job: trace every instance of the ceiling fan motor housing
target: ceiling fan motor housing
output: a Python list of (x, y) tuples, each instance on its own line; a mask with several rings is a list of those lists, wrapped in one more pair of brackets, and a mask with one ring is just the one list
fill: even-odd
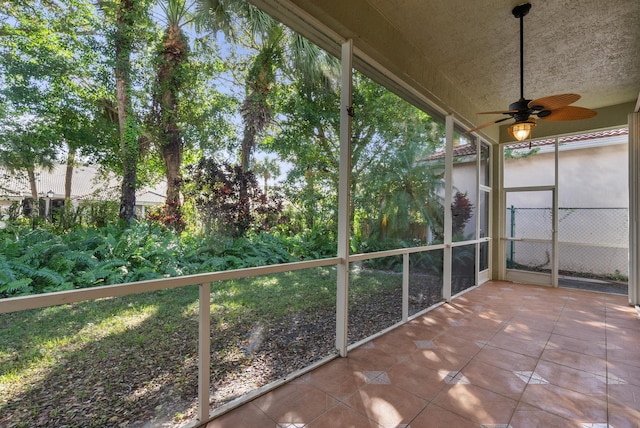
[(529, 3), (525, 3), (515, 7), (512, 11), (514, 17), (519, 18), (526, 16), (531, 8), (531, 4)]
[(525, 99), (521, 98), (520, 100), (509, 105), (509, 109), (512, 113), (509, 114), (515, 119), (516, 123), (521, 122), (527, 121), (532, 113), (534, 113), (529, 106), (530, 100)]

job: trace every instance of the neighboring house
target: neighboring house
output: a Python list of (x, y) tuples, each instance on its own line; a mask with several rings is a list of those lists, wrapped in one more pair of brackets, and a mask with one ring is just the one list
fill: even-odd
[[(77, 206), (83, 201), (96, 201), (119, 200), (121, 182), (113, 173), (108, 175), (100, 172), (97, 167), (90, 165), (77, 165), (73, 171), (70, 200), (73, 205)], [(45, 199), (50, 195), (49, 199), (52, 207), (64, 205), (65, 190), (66, 164), (58, 164), (52, 169), (40, 168), (36, 169), (36, 186), (39, 197)], [(0, 166), (0, 214), (16, 202), (22, 203), (25, 199), (31, 199), (31, 192), (29, 182), (25, 173), (11, 173)], [(143, 217), (149, 207), (160, 205), (165, 202), (166, 184), (162, 182), (152, 187), (146, 187), (139, 189), (136, 195), (136, 210)]]
[[(559, 246), (559, 265), (561, 270), (599, 274), (627, 273), (628, 267), (628, 127), (561, 137), (559, 138), (558, 167)], [(504, 188), (525, 188), (535, 186), (553, 186), (555, 182), (555, 138), (508, 144), (503, 148), (510, 153), (504, 156)], [(507, 234), (516, 238), (549, 239), (551, 220), (552, 193), (543, 191), (522, 191), (509, 193), (505, 202)], [(472, 203), (476, 206), (475, 150), (469, 145), (460, 145), (454, 149), (453, 181), (455, 190), (466, 191)], [(534, 256), (533, 247), (529, 243), (532, 253), (528, 254), (523, 250), (516, 254), (518, 262), (528, 265), (549, 265), (543, 250)], [(465, 234), (473, 233), (474, 219), (466, 225)], [(439, 153), (431, 158), (444, 157)]]

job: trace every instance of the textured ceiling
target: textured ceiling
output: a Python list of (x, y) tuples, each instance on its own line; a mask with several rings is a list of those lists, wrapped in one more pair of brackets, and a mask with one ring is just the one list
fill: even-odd
[[(581, 106), (592, 108), (606, 106), (635, 100), (640, 90), (640, 0), (564, 0), (531, 1), (532, 9), (524, 19), (525, 98), (533, 99), (558, 93), (574, 92), (582, 95)], [(511, 13), (512, 7), (523, 1), (479, 1), (369, 0), (368, 2), (423, 53), (437, 62), (442, 71), (478, 104), (490, 110), (501, 109), (519, 98), (519, 21)]]
[[(512, 15), (511, 9), (525, 0), (289, 0), (292, 4), (343, 39), (353, 38), (355, 47), (447, 110), (453, 112), (465, 122), (478, 124), (493, 118), (474, 114), (480, 111), (503, 110), (519, 98), (519, 20)], [(532, 7), (524, 22), (524, 96), (528, 99), (563, 93), (578, 93), (583, 97), (574, 105), (591, 108), (598, 108), (636, 102), (640, 91), (640, 0), (530, 0)]]

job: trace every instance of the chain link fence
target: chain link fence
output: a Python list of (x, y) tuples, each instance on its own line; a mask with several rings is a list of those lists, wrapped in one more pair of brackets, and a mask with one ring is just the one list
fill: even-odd
[[(627, 281), (628, 265), (628, 236), (629, 224), (627, 208), (558, 208), (558, 247), (559, 271), (561, 275), (622, 281)], [(551, 208), (520, 208), (512, 206), (507, 208), (506, 236), (518, 239), (532, 239), (551, 240), (553, 225)], [(507, 267), (530, 271), (551, 272), (551, 243), (512, 241), (508, 241), (506, 247)]]

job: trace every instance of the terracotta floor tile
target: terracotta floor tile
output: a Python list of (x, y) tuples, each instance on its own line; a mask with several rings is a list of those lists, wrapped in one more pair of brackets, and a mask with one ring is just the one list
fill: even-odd
[(535, 369), (535, 373), (547, 380), (551, 384), (567, 389), (571, 390), (606, 401), (607, 397), (607, 376), (604, 370), (598, 374), (575, 369), (548, 361), (541, 360)]
[(502, 335), (530, 341), (547, 342), (551, 335), (551, 331), (535, 329), (530, 326), (536, 322), (529, 322), (528, 324), (518, 323), (510, 321), (508, 322), (500, 333)]
[(471, 384), (459, 384), (446, 386), (432, 402), (432, 404), (442, 407), (460, 416), (481, 424), (505, 424), (510, 420), (511, 416), (517, 405), (517, 401)]
[(637, 320), (637, 310), (634, 306), (628, 305), (627, 299), (621, 296), (619, 299), (613, 299), (609, 297), (606, 302), (607, 316), (616, 316), (624, 318), (629, 317), (635, 317)]
[[(303, 423), (307, 424), (329, 409), (337, 404), (337, 400), (312, 385), (302, 385), (289, 383), (253, 401), (253, 404), (262, 411), (274, 421), (278, 423), (294, 423), (299, 424)], [(282, 398), (281, 390), (289, 390), (291, 393)]]
[(495, 367), (478, 361), (473, 360), (460, 371), (471, 384), (508, 397), (518, 400), (525, 388), (527, 384), (511, 371)]
[(610, 379), (609, 383), (619, 383), (626, 382), (640, 387), (640, 367), (635, 366), (616, 361), (607, 361), (607, 373)]
[(466, 338), (453, 336), (448, 334), (443, 334), (433, 339), (433, 343), (437, 346), (437, 349), (465, 357), (470, 358), (477, 354), (483, 347), (477, 344), (473, 341)]
[(586, 302), (582, 302), (574, 307), (568, 305), (562, 312), (559, 321), (578, 321), (582, 323), (586, 323), (593, 326), (601, 325), (604, 321), (603, 316), (606, 316), (606, 310), (605, 306), (600, 306), (590, 307)]
[(444, 350), (440, 349), (426, 349), (416, 351), (411, 354), (409, 361), (422, 366), (435, 370), (439, 370), (456, 371), (461, 369), (467, 364), (470, 359), (467, 357)]
[[(317, 418), (308, 425), (308, 428), (380, 428), (380, 425), (362, 415), (355, 410), (340, 403)], [(254, 427), (257, 428), (263, 428), (261, 427)]]
[(520, 404), (511, 419), (510, 426), (514, 428), (547, 428), (551, 427), (566, 428), (585, 428), (582, 424), (578, 422), (569, 420), (545, 411), (539, 408), (525, 404)]
[(556, 319), (542, 319), (538, 316), (533, 314), (524, 314), (521, 312), (512, 317), (507, 323), (509, 325), (518, 325), (530, 330), (536, 330), (548, 332), (552, 332), (556, 325)]
[(447, 330), (445, 334), (464, 339), (474, 341), (479, 340), (488, 341), (499, 331), (494, 329), (486, 329), (480, 328), (469, 320), (468, 325), (462, 326), (458, 326), (452, 327)]
[(546, 348), (541, 356), (541, 360), (547, 361), (563, 365), (575, 369), (589, 372), (600, 375), (606, 371), (606, 360), (604, 359), (567, 350), (561, 349), (554, 349)]
[(433, 404), (430, 404), (427, 408), (420, 413), (410, 424), (410, 428), (478, 428), (478, 424), (462, 417), (448, 410)]
[[(466, 316), (465, 319), (468, 323), (468, 325), (474, 328), (496, 332), (500, 331), (504, 323), (513, 317), (507, 318), (506, 314), (490, 310), (486, 310), (483, 306), (479, 306), (477, 311)], [(495, 317), (491, 317), (492, 313)], [(503, 317), (506, 319), (501, 319)]]
[(207, 424), (205, 428), (227, 428), (231, 427), (244, 428), (271, 427), (275, 426), (275, 422), (272, 420), (265, 414), (252, 404), (248, 403), (230, 412), (215, 419)]
[(607, 353), (607, 357), (609, 361), (617, 361), (631, 366), (640, 367), (640, 354), (636, 351), (632, 351), (625, 349), (609, 349)]
[(301, 385), (298, 383), (288, 383), (284, 385), (271, 391), (252, 401), (252, 402), (256, 407), (261, 408), (261, 403), (266, 402), (264, 403), (282, 402), (290, 399), (292, 395), (295, 395)]
[(546, 349), (559, 350), (566, 350), (582, 354), (594, 356), (600, 358), (606, 358), (607, 346), (606, 340), (604, 341), (584, 340), (566, 336), (556, 334), (552, 334), (547, 343)]
[(632, 331), (636, 334), (640, 333), (640, 319), (629, 316), (615, 316), (617, 317), (611, 316), (613, 317), (607, 317), (607, 326), (611, 325), (615, 325), (616, 328)]
[(406, 359), (406, 355), (392, 355), (376, 348), (370, 349), (363, 348), (361, 347), (349, 352), (348, 357), (354, 364), (359, 365), (365, 370), (384, 370), (392, 366), (401, 361)]
[(500, 368), (512, 371), (533, 371), (538, 361), (537, 359), (514, 352), (489, 345), (481, 350), (474, 358), (475, 361), (481, 362)]
[(427, 315), (432, 313), (430, 311), (429, 313), (414, 319), (407, 324), (407, 326), (424, 331), (423, 335), (424, 334), (433, 334), (432, 337), (444, 331), (450, 326), (446, 325), (446, 320)]
[(621, 406), (627, 406), (640, 411), (640, 386), (629, 384), (616, 383), (618, 384), (611, 384), (608, 386), (609, 402)]
[(622, 406), (610, 403), (608, 408), (609, 426), (613, 428), (640, 428), (640, 409), (629, 406)]
[(427, 401), (392, 385), (368, 385), (359, 390), (350, 397), (346, 404), (375, 422), (386, 428), (394, 428), (401, 424), (409, 424), (412, 419), (426, 407)]
[(393, 334), (385, 335), (381, 337), (377, 338), (373, 341), (375, 348), (388, 354), (395, 356), (404, 356), (418, 349), (415, 343), (417, 341), (427, 341), (432, 339), (437, 335), (433, 334), (426, 335), (420, 334), (413, 329), (405, 327), (401, 327)]
[(607, 329), (606, 340), (608, 349), (622, 349), (630, 351), (635, 351), (640, 353), (640, 334), (626, 330), (614, 331), (611, 329)]
[(358, 389), (366, 384), (366, 380), (363, 367), (347, 358), (341, 358), (330, 362), (310, 373), (310, 383), (340, 400), (345, 399)]
[(454, 428), (502, 426), (514, 428), (543, 427), (586, 427), (599, 426), (640, 428), (640, 327), (636, 308), (629, 307), (625, 297), (502, 282), (489, 282), (350, 352), (348, 358), (338, 358), (298, 379), (212, 421), (206, 427), (275, 428), (278, 423), (315, 428), (371, 427)]
[(601, 423), (607, 420), (607, 403), (590, 396), (556, 386), (552, 384), (544, 385), (528, 385), (521, 398), (521, 402), (526, 403), (567, 419), (588, 423)]
[(425, 400), (431, 400), (436, 397), (439, 392), (445, 385), (440, 374), (435, 370), (430, 369), (412, 362), (404, 362), (395, 366), (388, 372), (388, 376), (393, 386), (416, 395)]
[(542, 295), (538, 296), (523, 296), (524, 305), (521, 309), (522, 313), (534, 314), (543, 318), (554, 321), (558, 319), (565, 306), (564, 302), (549, 299), (547, 295)]
[(588, 340), (603, 341), (606, 336), (606, 330), (604, 326), (597, 326), (595, 327), (583, 322), (575, 321), (558, 321), (553, 331), (554, 334), (566, 336), (584, 340)]
[(445, 303), (439, 307), (434, 311), (436, 315), (445, 315), (449, 319), (455, 318), (459, 318), (465, 315), (465, 311), (455, 303)]
[(505, 311), (498, 308), (487, 307), (482, 311), (476, 314), (476, 317), (490, 323), (499, 329), (500, 325), (509, 320), (512, 319), (516, 312), (517, 311)]
[(489, 342), (491, 346), (524, 355), (537, 358), (541, 355), (547, 341), (529, 341), (525, 339), (520, 339), (514, 336), (514, 335), (499, 333), (492, 338)]

